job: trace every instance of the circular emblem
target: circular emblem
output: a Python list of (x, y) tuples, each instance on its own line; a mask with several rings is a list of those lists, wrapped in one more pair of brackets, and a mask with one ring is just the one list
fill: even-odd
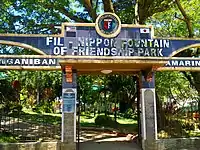
[(120, 32), (121, 30), (121, 22), (119, 18), (116, 14), (112, 13), (105, 13), (101, 15), (96, 19), (95, 27), (98, 34), (103, 37), (110, 38), (116, 37)]

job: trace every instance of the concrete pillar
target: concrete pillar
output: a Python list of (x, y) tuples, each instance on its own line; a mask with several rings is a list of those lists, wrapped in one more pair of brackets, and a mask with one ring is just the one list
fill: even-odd
[(141, 121), (142, 139), (142, 146), (144, 150), (155, 150), (155, 148), (154, 146), (157, 139), (157, 125), (156, 106), (155, 85), (155, 78), (154, 73), (150, 71), (150, 72), (143, 71), (141, 75), (140, 83), (141, 85), (140, 94), (141, 92)]
[(62, 137), (61, 141), (63, 142), (62, 145), (61, 149), (66, 150), (76, 150), (76, 108), (77, 90), (77, 74), (75, 70), (72, 70), (71, 74), (72, 76), (72, 80), (71, 82), (67, 82), (66, 79), (66, 75), (68, 72), (62, 74)]

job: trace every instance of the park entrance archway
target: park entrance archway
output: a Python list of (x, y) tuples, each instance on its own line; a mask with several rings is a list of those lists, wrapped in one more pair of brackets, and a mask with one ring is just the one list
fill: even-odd
[[(137, 86), (136, 88), (137, 77), (132, 75), (127, 75), (115, 74), (110, 73), (109, 75), (80, 75), (78, 76), (79, 84), (77, 88), (80, 93), (85, 93), (77, 97), (81, 98), (80, 102), (79, 102), (81, 109), (79, 114), (77, 110), (77, 150), (94, 149), (120, 149), (133, 149), (138, 150), (140, 149), (138, 125), (137, 122), (140, 117), (137, 117), (137, 105), (136, 101), (137, 93)], [(84, 84), (79, 85), (85, 79), (87, 83), (87, 81), (91, 79), (100, 82), (94, 82), (94, 85), (92, 86), (93, 90), (88, 89), (89, 83), (85, 85), (85, 90), (84, 88)], [(126, 80), (125, 79), (132, 83), (128, 86), (124, 85), (122, 81)], [(126, 93), (130, 93), (133, 92), (133, 96), (129, 96), (128, 102), (127, 100)], [(117, 93), (114, 91), (117, 85)], [(116, 84), (116, 82), (121, 82), (121, 84)], [(128, 92), (125, 93), (125, 87)], [(115, 114), (116, 116), (116, 123), (115, 120)], [(132, 105), (129, 104), (132, 102)], [(79, 110), (79, 107), (76, 108)], [(120, 92), (124, 91), (124, 93)]]
[(99, 74), (106, 71), (114, 73), (118, 73), (137, 74), (139, 78), (141, 110), (141, 128), (142, 148), (147, 149), (153, 145), (156, 145), (157, 137), (156, 101), (155, 94), (155, 81), (154, 72), (157, 70), (199, 70), (200, 64), (199, 58), (192, 58), (172, 57), (177, 53), (185, 49), (199, 46), (200, 40), (196, 39), (164, 38), (158, 38), (153, 35), (153, 26), (136, 25), (138, 26), (121, 24), (120, 19), (114, 14), (110, 13), (106, 13), (101, 15), (97, 18), (96, 23), (63, 23), (61, 29), (61, 34), (55, 35), (50, 35), (2, 34), (0, 36), (0, 44), (19, 46), (24, 48), (28, 48), (38, 53), (40, 55), (25, 55), (21, 56), (17, 55), (7, 55), (4, 50), (1, 51), (0, 60), (0, 69), (29, 70), (62, 70), (62, 97), (63, 101), (62, 110), (62, 146), (68, 149), (76, 149), (76, 110), (77, 88), (77, 78), (78, 74)]

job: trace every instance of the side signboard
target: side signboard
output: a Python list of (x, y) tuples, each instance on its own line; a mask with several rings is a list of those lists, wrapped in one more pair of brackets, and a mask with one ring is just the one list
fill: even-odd
[(1, 58), (0, 56), (0, 66), (59, 66), (59, 64), (58, 59), (54, 58), (15, 58), (11, 57)]
[[(39, 57), (31, 57), (29, 54), (29, 57), (22, 57), (24, 58), (16, 57), (1, 57), (0, 55), (0, 67), (8, 66), (25, 67), (30, 67), (34, 68), (39, 69), (40, 66), (43, 67), (41, 66), (46, 67), (44, 66), (48, 67), (48, 66), (52, 68), (51, 70), (54, 69), (60, 69), (60, 65), (59, 62), (60, 60), (64, 60), (64, 58), (57, 58), (52, 56), (51, 58), (42, 58), (38, 56)], [(178, 68), (183, 67), (199, 67), (200, 69), (200, 58), (187, 58), (183, 59), (177, 58), (172, 58), (172, 59), (168, 61), (168, 62), (165, 66), (161, 67), (163, 71), (164, 70), (166, 70), (163, 68), (170, 67), (174, 67)]]
[(75, 113), (76, 96), (76, 89), (63, 89), (63, 98), (62, 102), (63, 100), (63, 105), (62, 112), (67, 113)]
[(169, 67), (200, 67), (200, 58), (199, 60), (197, 59), (192, 59), (194, 60), (190, 59), (186, 59), (184, 60), (172, 60), (168, 61), (168, 63), (164, 66)]

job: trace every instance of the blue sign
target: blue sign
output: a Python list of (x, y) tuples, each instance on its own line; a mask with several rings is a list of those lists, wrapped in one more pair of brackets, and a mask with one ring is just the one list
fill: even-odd
[(199, 60), (195, 59), (191, 60), (193, 59), (188, 59), (184, 60), (172, 60), (168, 61), (168, 63), (164, 66), (167, 67), (200, 67), (200, 58)]
[[(16, 57), (1, 57), (1, 54), (0, 56), (0, 66), (28, 66), (32, 67), (47, 66), (58, 68), (60, 67), (59, 60), (64, 60), (64, 58), (57, 58), (52, 56), (51, 58), (30, 57), (30, 54), (29, 57), (22, 57), (24, 58)], [(178, 59), (173, 59), (169, 60), (167, 64), (164, 66), (162, 67), (199, 67), (200, 69), (200, 58), (196, 58), (180, 59), (176, 58)]]
[(3, 58), (0, 57), (0, 66), (59, 66), (59, 62), (58, 62), (59, 60), (55, 58), (15, 58), (11, 57)]
[(69, 91), (71, 92), (64, 92), (63, 95), (63, 110), (61, 110), (65, 113), (74, 113), (75, 111), (75, 106), (76, 98), (74, 90), (73, 92)]
[[(158, 39), (160, 38), (155, 39), (151, 38), (150, 29), (140, 28), (122, 28), (120, 34), (115, 38), (104, 38), (99, 36), (96, 32), (95, 27), (67, 27), (65, 34), (65, 37), (55, 37), (51, 36), (43, 37), (34, 37), (26, 36), (28, 37), (10, 36), (0, 36), (0, 45), (2, 41), (6, 42), (6, 40), (9, 44), (13, 42), (13, 45), (18, 45), (19, 42), (23, 44), (18, 46), (32, 47), (41, 50), (44, 54), (51, 55), (59, 55), (64, 56), (68, 55), (87, 56), (128, 56), (135, 57), (133, 56), (154, 57), (167, 57), (175, 55), (177, 50), (178, 52), (182, 49), (190, 47), (194, 47), (199, 44), (200, 44), (200, 40), (190, 40)], [(1, 54), (4, 54), (4, 51), (0, 51)], [(144, 34), (142, 30), (147, 30)]]

